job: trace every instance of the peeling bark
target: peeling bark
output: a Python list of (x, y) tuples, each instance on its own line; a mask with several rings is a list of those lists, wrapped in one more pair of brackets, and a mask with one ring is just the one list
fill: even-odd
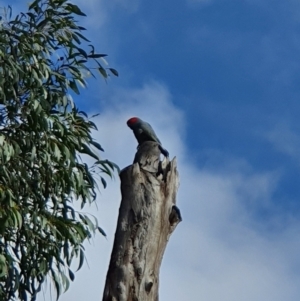
[(122, 199), (120, 207), (117, 227), (103, 296), (103, 301), (158, 301), (159, 271), (162, 259), (169, 237), (181, 219), (180, 211), (176, 206), (176, 195), (179, 184), (179, 180), (175, 158), (171, 161), (166, 157), (162, 163), (159, 159), (161, 151), (158, 142), (144, 142), (138, 149), (133, 164), (122, 170), (120, 174)]

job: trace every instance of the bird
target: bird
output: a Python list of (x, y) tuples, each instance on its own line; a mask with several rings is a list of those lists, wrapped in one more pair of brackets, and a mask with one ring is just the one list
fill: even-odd
[(157, 142), (162, 153), (165, 157), (166, 157), (170, 156), (167, 150), (163, 148), (161, 143), (150, 124), (144, 121), (137, 117), (131, 117), (127, 122), (128, 127), (131, 128), (137, 140), (139, 145), (140, 145), (144, 142), (148, 141), (152, 141)]

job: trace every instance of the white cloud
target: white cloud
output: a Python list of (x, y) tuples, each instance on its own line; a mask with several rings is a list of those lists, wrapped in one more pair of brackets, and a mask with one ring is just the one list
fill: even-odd
[[(184, 218), (172, 236), (168, 245), (161, 270), (160, 299), (168, 301), (195, 300), (224, 301), (246, 301), (261, 300), (268, 301), (297, 301), (300, 293), (300, 261), (298, 257), (300, 246), (297, 238), (300, 228), (299, 221), (287, 216), (290, 221), (278, 229), (275, 222), (280, 223), (282, 216), (274, 214), (273, 219), (263, 219), (256, 210), (262, 208), (273, 213), (273, 192), (278, 182), (278, 174), (273, 172), (263, 173), (256, 172), (242, 164), (229, 171), (205, 168), (200, 170), (189, 158), (189, 151), (184, 142), (184, 115), (172, 103), (172, 97), (165, 85), (155, 82), (151, 82), (139, 88), (118, 90), (112, 97), (96, 121), (99, 127), (99, 131), (96, 136), (106, 150), (105, 154), (122, 168), (132, 163), (137, 144), (130, 129), (126, 125), (126, 120), (130, 117), (136, 115), (150, 122), (170, 154), (178, 156), (178, 165), (181, 181), (178, 197), (178, 204)], [(61, 301), (81, 300), (88, 297), (90, 301), (101, 299), (116, 223), (120, 199), (119, 182), (116, 178), (99, 197), (99, 211), (94, 213), (99, 217), (101, 226), (105, 229), (108, 235), (108, 240), (98, 237), (95, 241), (95, 246), (87, 246), (87, 256), (90, 268), (86, 267), (76, 275), (75, 282), (68, 292), (62, 296)], [(38, 300), (44, 300), (41, 295)]]

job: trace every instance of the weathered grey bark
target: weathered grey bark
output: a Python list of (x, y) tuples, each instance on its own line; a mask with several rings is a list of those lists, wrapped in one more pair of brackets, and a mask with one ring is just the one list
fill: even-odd
[(159, 270), (168, 239), (181, 219), (180, 212), (176, 206), (176, 195), (179, 184), (179, 180), (175, 158), (170, 162), (167, 158), (161, 163), (159, 159), (160, 155), (159, 145), (155, 142), (144, 142), (139, 148), (134, 160), (134, 164), (123, 169), (120, 174), (122, 198), (113, 248), (102, 301), (158, 301)]

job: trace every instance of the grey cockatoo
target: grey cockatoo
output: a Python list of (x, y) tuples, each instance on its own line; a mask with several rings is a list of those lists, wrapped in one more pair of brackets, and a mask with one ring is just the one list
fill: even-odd
[(139, 144), (139, 145), (146, 141), (153, 141), (158, 143), (161, 151), (164, 156), (168, 157), (169, 155), (168, 151), (162, 147), (161, 143), (150, 124), (136, 117), (132, 117), (127, 121), (127, 125), (132, 129), (137, 140)]

